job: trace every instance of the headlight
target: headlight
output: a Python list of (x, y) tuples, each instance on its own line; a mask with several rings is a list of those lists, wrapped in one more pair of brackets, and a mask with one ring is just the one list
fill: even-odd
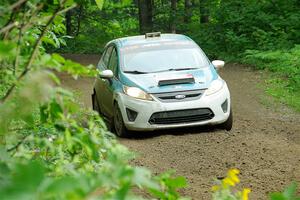
[(148, 100), (152, 101), (153, 100), (151, 96), (142, 90), (136, 87), (130, 87), (124, 86), (123, 89), (125, 94), (127, 94), (129, 96), (139, 99)]
[(205, 93), (208, 97), (208, 95), (212, 95), (212, 94), (216, 93), (222, 89), (224, 85), (224, 81), (221, 79), (216, 79), (218, 80), (214, 80), (211, 84), (210, 86), (206, 91)]

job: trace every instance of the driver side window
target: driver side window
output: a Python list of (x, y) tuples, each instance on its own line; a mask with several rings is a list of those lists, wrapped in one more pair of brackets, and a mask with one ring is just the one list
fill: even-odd
[(113, 48), (110, 59), (108, 67), (108, 69), (110, 69), (116, 76), (117, 74), (118, 58), (117, 53), (115, 48)]
[(113, 49), (113, 47), (111, 46), (107, 48), (101, 60), (100, 61), (99, 65), (103, 68), (107, 69), (108, 68), (108, 64), (111, 53)]

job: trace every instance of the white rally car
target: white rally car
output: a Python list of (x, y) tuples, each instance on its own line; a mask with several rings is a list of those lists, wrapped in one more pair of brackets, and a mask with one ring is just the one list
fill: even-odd
[(205, 125), (217, 125), (229, 131), (232, 127), (232, 115), (230, 95), (226, 82), (217, 74), (217, 69), (224, 67), (224, 61), (217, 60), (210, 62), (199, 46), (187, 36), (174, 34), (149, 33), (145, 35), (116, 39), (110, 42), (106, 45), (104, 53), (97, 67), (101, 72), (95, 82), (92, 98), (94, 109), (109, 119), (114, 128), (117, 135), (121, 137), (127, 135), (128, 130), (143, 131), (170, 128)]

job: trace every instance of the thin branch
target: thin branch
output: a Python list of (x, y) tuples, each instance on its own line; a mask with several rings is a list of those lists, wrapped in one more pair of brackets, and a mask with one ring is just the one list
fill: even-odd
[(2, 16), (7, 12), (14, 10), (17, 8), (18, 8), (22, 5), (28, 1), (29, 0), (20, 0), (16, 2), (10, 6), (2, 12), (0, 12), (0, 16)]
[[(43, 8), (44, 4), (42, 4), (37, 7), (37, 8), (32, 14), (31, 12), (30, 18), (29, 18), (27, 23), (25, 25), (24, 21), (26, 20), (23, 21), (19, 30), (18, 37), (17, 48), (16, 53), (16, 57), (14, 62), (13, 73), (15, 75), (16, 75), (17, 69), (17, 67), (19, 63), (19, 59), (21, 47), (21, 41), (23, 36), (23, 32), (25, 32), (26, 28), (31, 24), (31, 20), (37, 15), (39, 11)], [(24, 12), (23, 17), (24, 19), (26, 15), (26, 14)]]
[[(18, 13), (21, 9), (19, 8), (23, 7), (23, 6), (27, 0), (20, 0), (9, 7), (6, 11), (12, 11), (10, 15), (10, 17), (7, 23), (5, 24), (3, 29), (6, 29), (2, 38), (4, 40), (6, 39), (13, 28), (19, 25), (20, 24), (16, 21), (14, 22), (15, 19), (18, 14)], [(10, 26), (8, 25), (16, 25), (14, 26), (8, 27)], [(0, 13), (0, 15), (1, 17), (3, 13)], [(1, 31), (0, 33), (1, 35)]]
[(26, 127), (16, 127), (12, 128), (9, 128), (8, 131), (12, 132), (16, 131), (25, 130), (29, 129)]
[(16, 13), (14, 11), (16, 10), (21, 6), (29, 0), (18, 0), (20, 1), (16, 2), (10, 6), (2, 12), (0, 12), (0, 16), (2, 16), (6, 13), (10, 11), (13, 11), (12, 14)]
[(24, 23), (24, 21), (19, 29), (18, 38), (17, 44), (16, 55), (16, 56), (13, 67), (13, 75), (15, 76), (17, 69), (17, 67), (19, 63), (19, 57), (21, 46), (21, 42), (23, 34)]
[(42, 41), (42, 39), (46, 33), (49, 26), (54, 20), (55, 18), (59, 13), (59, 12), (66, 0), (64, 0), (60, 6), (56, 10), (46, 24), (39, 37), (33, 47), (33, 51), (29, 59), (29, 60), (25, 66), (25, 70), (28, 70), (31, 66), (35, 58), (38, 51), (38, 48)]
[(19, 147), (25, 140), (29, 135), (24, 136), (15, 146), (14, 146), (8, 149), (7, 148), (7, 152), (10, 152), (14, 150), (17, 150)]
[[(0, 100), (0, 102), (4, 103), (6, 99), (10, 96), (11, 92), (13, 91), (16, 86), (16, 83), (20, 81), (31, 69), (31, 66), (37, 54), (38, 50), (39, 47), (42, 41), (42, 39), (46, 33), (49, 26), (53, 21), (57, 15), (58, 15), (66, 1), (67, 0), (63, 0), (60, 5), (55, 11), (51, 17), (46, 24), (39, 37), (35, 43), (33, 47), (33, 51), (26, 65), (25, 64), (25, 68), (22, 73), (18, 77), (16, 82), (12, 84), (10, 88), (8, 89), (6, 93)], [(66, 10), (68, 9), (63, 9)]]
[(30, 28), (30, 25), (34, 24), (33, 20), (34, 18), (38, 13), (44, 6), (44, 4), (40, 4), (35, 10), (31, 15), (30, 13), (30, 17), (27, 23), (25, 25), (24, 23), (23, 31), (24, 33), (26, 29)]
[(73, 5), (62, 10), (58, 12), (58, 15), (62, 14), (70, 10), (75, 8), (76, 6), (77, 8), (77, 4), (73, 4)]
[(18, 24), (20, 23), (16, 21), (16, 22), (11, 23), (4, 27), (0, 30), (0, 34), (4, 33), (8, 31), (16, 26), (20, 25)]
[(9, 7), (9, 10), (12, 10), (20, 6), (24, 3), (28, 1), (26, 0), (19, 0), (19, 1), (13, 4)]

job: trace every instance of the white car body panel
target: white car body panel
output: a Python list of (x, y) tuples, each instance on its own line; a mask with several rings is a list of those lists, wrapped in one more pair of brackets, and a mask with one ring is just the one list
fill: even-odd
[[(121, 111), (123, 117), (124, 123), (127, 129), (137, 131), (149, 131), (153, 130), (162, 129), (193, 126), (204, 125), (213, 125), (220, 124), (226, 121), (229, 117), (231, 104), (230, 95), (228, 88), (225, 82), (223, 88), (219, 91), (206, 97), (205, 92), (200, 98), (196, 100), (173, 102), (162, 102), (152, 95), (153, 101), (142, 100), (134, 98), (122, 93), (115, 94), (115, 100), (118, 104)], [(202, 121), (194, 122), (190, 122), (171, 124), (151, 124), (148, 122), (152, 114), (158, 112), (180, 110), (195, 109), (198, 108), (209, 108), (213, 111), (214, 115), (213, 119)], [(134, 122), (129, 121), (126, 112), (126, 107), (139, 113), (138, 114)], [(223, 112), (221, 105), (227, 98), (228, 104), (228, 108), (226, 113)]]

